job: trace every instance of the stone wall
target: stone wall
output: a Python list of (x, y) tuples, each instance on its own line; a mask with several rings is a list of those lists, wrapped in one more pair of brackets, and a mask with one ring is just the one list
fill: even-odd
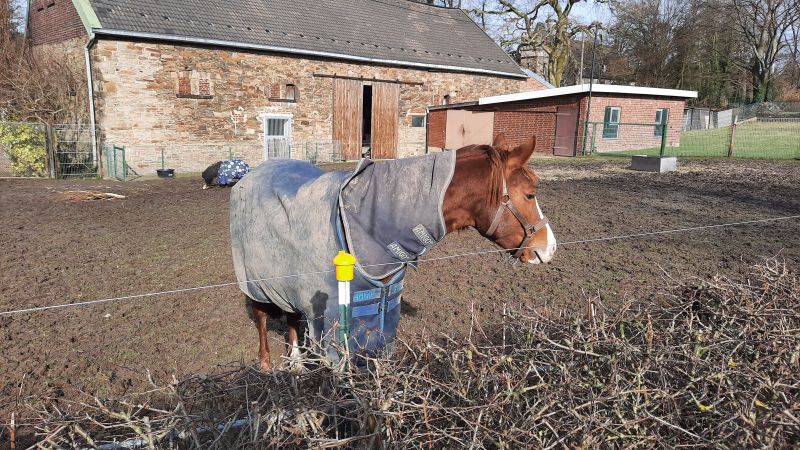
[[(195, 171), (214, 161), (209, 154), (225, 153), (225, 147), (245, 148), (247, 162), (258, 163), (264, 156), (257, 153), (264, 140), (264, 120), (272, 114), (287, 114), (292, 116), (292, 158), (304, 158), (306, 145), (330, 144), (332, 137), (333, 78), (318, 75), (331, 75), (401, 81), (399, 108), (399, 135), (398, 158), (424, 153), (425, 128), (411, 127), (412, 115), (425, 114), (425, 106), (440, 104), (444, 95), (450, 95), (450, 101), (470, 100), (483, 96), (519, 92), (523, 87), (524, 79), (357, 64), (331, 60), (307, 59), (292, 56), (156, 43), (134, 42), (103, 39), (97, 42), (92, 54), (96, 97), (97, 122), (103, 142), (125, 145), (131, 162), (135, 169), (148, 173), (160, 164), (160, 148), (166, 148), (180, 171)], [(294, 85), (295, 99), (290, 101), (291, 96), (287, 85)], [(193, 148), (219, 148), (219, 151), (198, 151)]]

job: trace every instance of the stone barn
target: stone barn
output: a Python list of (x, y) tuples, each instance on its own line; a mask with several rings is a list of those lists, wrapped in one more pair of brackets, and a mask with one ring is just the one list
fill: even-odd
[(588, 84), (495, 96), (482, 97), (477, 100), (447, 105), (436, 105), (429, 107), (428, 132), (428, 150), (454, 149), (468, 144), (489, 144), (497, 134), (504, 133), (512, 145), (520, 142), (533, 134), (537, 135), (536, 151), (562, 156), (575, 156), (583, 151), (585, 129), (587, 152), (592, 149), (597, 152), (644, 149), (657, 147), (661, 144), (663, 125), (667, 126), (667, 145), (678, 146), (683, 125), (683, 114), (686, 98), (697, 98), (697, 92), (680, 90), (598, 84), (592, 86), (591, 101)]
[(152, 174), (164, 155), (167, 165), (180, 171), (198, 171), (209, 163), (233, 155), (254, 164), (270, 157), (356, 159), (368, 151), (373, 158), (395, 158), (425, 153), (426, 106), (543, 88), (539, 82), (527, 76), (514, 61), (460, 10), (398, 0), (213, 0), (191, 3), (179, 0), (30, 0), (29, 32), (34, 45), (72, 47), (72, 56), (85, 59), (95, 130), (94, 145), (98, 152), (111, 145), (126, 146), (128, 164), (140, 173)]

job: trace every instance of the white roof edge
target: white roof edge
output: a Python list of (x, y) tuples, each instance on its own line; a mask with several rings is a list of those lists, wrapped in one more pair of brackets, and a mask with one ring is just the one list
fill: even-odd
[[(589, 93), (589, 84), (583, 84), (558, 88), (488, 97), (479, 98), (478, 105), (484, 105), (534, 99), (584, 93)], [(592, 87), (592, 93), (608, 93), (672, 97), (689, 98), (697, 98), (699, 94), (695, 91), (632, 86), (599, 84), (594, 84)]]

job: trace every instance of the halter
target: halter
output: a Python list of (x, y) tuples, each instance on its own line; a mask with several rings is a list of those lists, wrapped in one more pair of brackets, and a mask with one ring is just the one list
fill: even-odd
[[(529, 224), (518, 210), (513, 204), (508, 192), (506, 180), (504, 175), (502, 182), (502, 186), (503, 190), (502, 195), (503, 199), (500, 204), (492, 222), (487, 232), (488, 237), (492, 237), (499, 225), (505, 208), (508, 209), (514, 216), (522, 226), (525, 233), (525, 237), (512, 257), (518, 258), (522, 253), (533, 236), (542, 228), (547, 225), (548, 221), (547, 217), (542, 214), (540, 220), (534, 225)], [(541, 257), (536, 250), (533, 250), (537, 257), (542, 261)]]

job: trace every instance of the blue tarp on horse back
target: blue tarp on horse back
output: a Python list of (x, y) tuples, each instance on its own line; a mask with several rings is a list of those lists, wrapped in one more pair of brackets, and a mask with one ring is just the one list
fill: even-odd
[(455, 154), (450, 151), (428, 156), (381, 162), (362, 160), (353, 172), (325, 172), (308, 163), (288, 160), (268, 161), (254, 169), (233, 188), (231, 195), (230, 223), (234, 266), (241, 291), (255, 301), (272, 303), (288, 312), (301, 312), (308, 321), (310, 333), (326, 350), (331, 359), (338, 360), (338, 355), (329, 344), (335, 337), (334, 326), (339, 320), (337, 283), (332, 270), (332, 259), (341, 248), (357, 256), (356, 277), (352, 282), (350, 350), (355, 354), (374, 354), (393, 343), (399, 321), (402, 284), (405, 268), (444, 237), (446, 229), (442, 215), (442, 203), (454, 171)]

